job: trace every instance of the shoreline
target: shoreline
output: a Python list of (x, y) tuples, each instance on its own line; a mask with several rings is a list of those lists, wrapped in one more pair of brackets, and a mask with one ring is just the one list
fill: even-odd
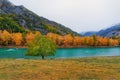
[(27, 46), (0, 46), (0, 48), (27, 48)]
[(63, 46), (59, 46), (58, 48), (60, 49), (64, 48), (68, 49), (66, 48), (70, 49), (75, 48), (115, 48), (120, 47), (120, 46), (74, 46), (76, 47), (72, 46), (65, 46), (67, 47)]
[[(120, 46), (74, 46), (76, 47), (72, 46), (59, 46), (56, 48), (60, 49), (64, 49), (62, 48), (68, 49), (81, 48), (115, 48), (120, 47)], [(26, 46), (0, 46), (0, 48), (29, 48)]]

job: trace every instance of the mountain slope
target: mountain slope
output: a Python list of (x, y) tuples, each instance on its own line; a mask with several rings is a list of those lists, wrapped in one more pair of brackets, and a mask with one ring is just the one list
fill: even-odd
[(4, 30), (4, 29), (10, 32), (12, 31), (15, 32), (25, 32), (25, 29), (22, 27), (14, 20), (13, 19), (12, 17), (14, 17), (14, 15), (0, 15), (0, 30)]
[[(44, 34), (49, 33), (47, 32), (51, 32), (63, 35), (68, 34), (68, 33), (73, 35), (77, 35), (79, 34), (66, 27), (60, 24), (53, 21), (51, 21), (45, 18), (41, 17), (37, 15), (31, 11), (27, 9), (23, 6), (17, 6), (11, 3), (10, 1), (6, 0), (0, 0), (0, 17), (4, 15), (4, 18), (6, 15), (8, 19), (9, 18), (18, 25), (19, 25), (19, 28), (21, 25), (21, 29), (28, 30), (36, 30), (42, 32)], [(4, 26), (4, 29), (6, 29), (6, 26)], [(0, 24), (0, 29), (2, 29), (1, 26)], [(11, 30), (12, 28), (9, 24), (9, 27), (11, 27)]]
[(95, 34), (97, 35), (105, 37), (120, 37), (120, 24), (116, 24), (118, 25), (115, 25), (109, 28), (102, 30), (101, 30)]
[(92, 36), (94, 34), (98, 35), (96, 36), (109, 37), (116, 37), (116, 38), (120, 37), (120, 24), (117, 24), (113, 26), (105, 29), (103, 29), (97, 32), (92, 31), (81, 33), (83, 36)]

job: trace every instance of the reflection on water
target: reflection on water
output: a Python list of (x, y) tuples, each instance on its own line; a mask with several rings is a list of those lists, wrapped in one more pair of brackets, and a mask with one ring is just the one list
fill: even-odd
[(15, 51), (15, 49), (7, 49), (9, 50), (5, 50), (8, 51)]
[[(56, 53), (56, 55), (51, 57), (51, 58), (55, 57), (53, 58), (71, 58), (86, 57), (101, 56), (120, 56), (120, 48), (119, 47), (117, 48), (80, 48), (66, 49), (58, 49)], [(27, 49), (21, 48), (23, 49), (19, 48), (14, 48), (10, 49), (6, 48), (0, 48), (0, 58), (41, 58), (39, 57), (25, 56), (26, 50)]]

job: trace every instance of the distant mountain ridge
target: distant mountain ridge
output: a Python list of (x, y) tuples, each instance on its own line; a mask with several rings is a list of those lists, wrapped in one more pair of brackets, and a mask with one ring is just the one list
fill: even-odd
[(86, 36), (93, 36), (91, 35), (98, 33), (94, 31), (90, 31), (86, 32), (80, 33), (81, 35)]
[[(17, 6), (13, 4), (8, 0), (0, 0), (0, 17), (2, 18), (1, 21), (2, 22), (6, 22), (6, 21), (8, 22), (3, 24), (1, 22), (0, 25), (0, 29), (7, 29), (9, 31), (11, 29), (13, 29), (13, 27), (11, 23), (15, 23), (14, 28), (17, 29), (21, 29), (20, 32), (22, 29), (27, 30), (35, 30), (39, 31), (44, 34), (47, 34), (49, 32), (57, 33), (58, 34), (63, 35), (67, 34), (78, 35), (78, 33), (73, 31), (70, 29), (60, 24), (53, 21), (51, 21), (43, 17), (41, 17), (29, 10), (23, 6)], [(9, 20), (9, 23), (8, 21), (6, 20)], [(5, 24), (6, 24), (8, 25), (6, 26)], [(17, 28), (16, 26), (17, 24)], [(14, 29), (13, 31), (15, 31)]]
[(99, 31), (95, 33), (93, 32), (87, 32), (82, 35), (84, 36), (92, 36), (94, 34), (98, 35), (97, 36), (110, 37), (120, 37), (120, 22), (119, 24), (113, 25), (113, 26)]
[(109, 37), (115, 37), (113, 36), (118, 37), (120, 37), (120, 24), (117, 24), (113, 26), (103, 30), (99, 30), (101, 31), (97, 32), (96, 36), (97, 35), (101, 36), (106, 37), (104, 36)]

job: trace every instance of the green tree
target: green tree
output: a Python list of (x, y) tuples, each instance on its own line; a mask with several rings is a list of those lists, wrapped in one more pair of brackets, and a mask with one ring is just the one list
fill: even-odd
[(84, 44), (86, 47), (86, 41), (87, 43), (86, 37), (84, 37)]
[(97, 42), (97, 36), (95, 34), (92, 36), (94, 41), (94, 46), (96, 46)]
[(55, 43), (51, 42), (53, 41), (48, 38), (44, 36), (39, 36), (35, 37), (35, 38), (32, 42), (28, 43), (28, 47), (26, 55), (29, 56), (41, 56), (42, 58), (43, 60), (45, 56), (54, 56), (56, 51), (56, 47)]
[(110, 39), (108, 39), (107, 42), (107, 46), (110, 46)]

